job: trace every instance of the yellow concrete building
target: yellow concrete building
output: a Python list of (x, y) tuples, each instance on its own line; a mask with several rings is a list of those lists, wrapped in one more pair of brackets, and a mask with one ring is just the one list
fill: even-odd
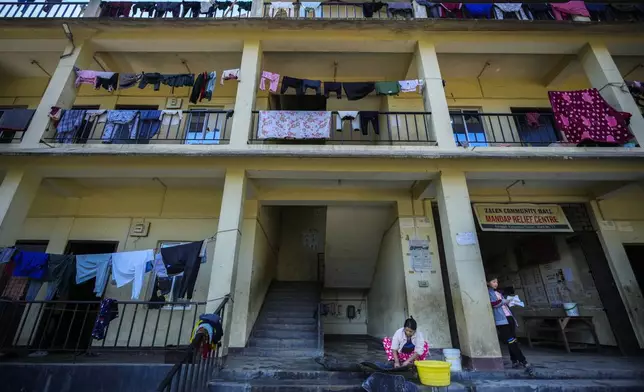
[[(100, 15), (108, 3), (92, 0), (88, 3), (61, 3), (47, 13), (36, 3), (24, 7), (4, 2), (0, 14), (0, 110), (35, 109), (25, 132), (3, 132), (0, 147), (0, 245), (43, 250), (50, 253), (82, 252), (93, 244), (104, 250), (129, 251), (210, 238), (207, 262), (201, 266), (193, 298), (211, 312), (226, 294), (233, 296), (224, 316), (224, 348), (246, 348), (271, 282), (304, 281), (323, 285), (319, 300), (325, 305), (324, 332), (331, 335), (391, 336), (411, 314), (432, 348), (460, 347), (466, 366), (476, 369), (499, 369), (503, 364), (484, 276), (494, 273), (527, 304), (515, 311), (517, 318), (563, 316), (562, 303), (576, 303), (580, 314), (591, 318), (601, 345), (616, 346), (627, 352), (644, 348), (643, 252), (644, 242), (644, 117), (623, 80), (644, 80), (644, 31), (640, 22), (443, 19), (428, 18), (424, 7), (413, 2), (414, 18), (403, 21), (380, 10), (374, 18), (364, 18), (361, 7), (338, 2), (301, 17), (298, 6), (272, 18), (279, 9), (255, 0), (250, 11), (217, 12), (213, 17), (154, 18), (133, 9), (117, 19)], [(547, 91), (581, 90), (595, 87), (614, 109), (629, 113), (633, 142), (624, 146), (577, 146), (556, 129)], [(49, 115), (51, 108), (94, 110), (174, 110), (153, 137), (116, 142), (107, 137), (105, 122), (86, 119), (79, 134), (63, 141)], [(77, 89), (75, 69), (125, 73), (195, 74), (239, 68), (239, 80), (216, 81), (212, 99), (190, 103), (191, 88), (169, 86), (106, 90), (83, 84)], [(339, 82), (422, 80), (425, 89), (393, 96), (369, 95), (360, 100), (322, 98), (309, 89), (306, 96), (282, 95), (259, 88), (262, 71), (303, 79)], [(268, 140), (260, 136), (260, 111), (315, 110), (334, 112), (329, 138), (321, 140)], [(484, 225), (473, 211), (486, 206), (501, 216), (519, 213), (508, 209), (544, 208), (564, 221), (562, 231), (545, 221), (511, 221), (506, 226)], [(376, 111), (381, 132), (355, 132), (345, 121), (342, 131), (334, 129), (338, 111)], [(155, 346), (148, 338), (147, 311), (141, 306), (122, 318), (133, 318), (128, 343)], [(199, 306), (194, 306), (181, 321), (159, 323), (178, 344), (186, 344)], [(129, 301), (131, 288), (108, 285), (104, 296)], [(592, 334), (583, 331), (569, 335), (570, 342), (593, 344)], [(154, 284), (147, 274), (140, 300), (148, 301)], [(526, 113), (540, 113), (535, 130), (526, 121)], [(14, 339), (28, 345), (32, 338), (26, 332)], [(22, 315), (30, 324), (38, 324), (40, 315)], [(177, 311), (171, 307), (157, 311), (167, 318)], [(107, 344), (116, 344), (124, 336), (107, 336)], [(150, 228), (144, 236), (134, 232), (137, 225)], [(358, 313), (352, 320), (345, 315), (349, 306)]]

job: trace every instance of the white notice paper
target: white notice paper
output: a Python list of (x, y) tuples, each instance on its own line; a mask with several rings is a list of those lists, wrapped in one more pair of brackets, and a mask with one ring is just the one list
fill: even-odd
[(414, 223), (414, 218), (400, 218), (400, 225), (401, 229), (412, 228), (416, 227), (415, 226)]
[(429, 250), (429, 241), (425, 240), (420, 240), (416, 239), (414, 240), (409, 240), (409, 246), (410, 258), (411, 270), (419, 272), (425, 271), (431, 269), (431, 258)]
[(460, 233), (456, 233), (456, 240), (457, 244), (462, 246), (469, 245), (475, 245), (476, 243), (476, 237), (474, 233), (472, 232), (464, 232)]

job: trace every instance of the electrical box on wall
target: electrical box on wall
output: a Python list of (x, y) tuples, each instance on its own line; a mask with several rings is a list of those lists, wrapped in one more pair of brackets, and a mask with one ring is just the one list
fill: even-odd
[(166, 109), (180, 109), (182, 105), (182, 98), (171, 97), (167, 99), (166, 105)]
[(129, 235), (132, 237), (147, 237), (149, 233), (150, 226), (150, 222), (140, 221), (134, 221), (131, 226), (130, 228)]

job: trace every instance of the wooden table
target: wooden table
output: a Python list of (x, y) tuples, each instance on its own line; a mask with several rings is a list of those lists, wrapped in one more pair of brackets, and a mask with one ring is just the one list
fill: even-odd
[(529, 346), (533, 347), (531, 335), (531, 327), (535, 327), (534, 332), (558, 332), (561, 338), (567, 352), (571, 353), (570, 345), (566, 333), (573, 332), (589, 331), (593, 336), (595, 343), (595, 347), (599, 352), (600, 346), (595, 327), (592, 321), (593, 317), (582, 316), (576, 317), (560, 316), (522, 316), (526, 328), (526, 332)]

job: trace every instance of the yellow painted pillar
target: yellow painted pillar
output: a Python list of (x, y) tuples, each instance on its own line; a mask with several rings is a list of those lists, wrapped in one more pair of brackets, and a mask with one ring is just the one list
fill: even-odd
[[(478, 370), (499, 370), (504, 368), (487, 289), (484, 269), (476, 235), (476, 225), (472, 211), (465, 174), (461, 172), (443, 171), (440, 176), (437, 196), (446, 261), (460, 346), (465, 366)], [(456, 239), (466, 233), (473, 235), (474, 243), (463, 242), (459, 244)]]
[[(56, 68), (42, 97), (27, 131), (24, 136), (21, 145), (26, 146), (37, 147), (40, 141), (48, 130), (49, 123), (49, 119), (48, 115), (52, 106), (57, 106), (63, 108), (71, 108), (76, 98), (77, 90), (75, 86), (76, 75), (74, 71), (74, 66), (81, 68), (87, 68), (91, 62), (94, 51), (91, 44), (88, 41), (77, 45), (75, 50), (71, 44), (67, 45), (63, 55), (70, 54), (68, 57), (61, 58)], [(46, 137), (52, 137), (54, 134), (53, 129)]]
[(624, 86), (624, 80), (611, 55), (605, 44), (592, 42), (586, 45), (580, 52), (578, 56), (588, 79), (593, 87), (598, 89), (603, 98), (616, 110), (627, 112), (631, 114), (630, 125), (630, 130), (641, 146), (644, 142), (644, 119), (635, 101), (632, 96)]
[(90, 0), (87, 5), (83, 14), (83, 17), (88, 18), (95, 18), (99, 16), (100, 14), (100, 8), (101, 0)]
[(256, 119), (252, 114), (255, 104), (261, 68), (262, 58), (261, 42), (258, 40), (246, 40), (244, 43), (240, 69), (240, 76), (235, 103), (230, 145), (237, 147), (243, 147), (247, 145), (252, 126)]
[[(214, 300), (235, 293), (235, 289), (238, 257), (240, 252), (242, 223), (246, 190), (246, 175), (244, 169), (229, 169), (226, 173), (215, 247), (211, 260), (212, 265), (207, 300), (209, 301), (206, 307), (207, 312), (213, 312), (222, 301)], [(228, 302), (224, 316), (224, 335), (222, 343), (225, 351), (227, 349), (232, 326), (232, 318), (233, 302)]]
[(425, 86), (423, 93), (424, 106), (426, 112), (431, 112), (431, 120), (433, 135), (439, 147), (446, 148), (456, 148), (455, 144), (443, 82), (437, 57), (436, 48), (432, 42), (419, 41), (417, 45), (415, 56), (419, 79), (424, 80)]
[(15, 242), (33, 201), (37, 193), (41, 180), (39, 176), (29, 172), (25, 169), (10, 169), (6, 174), (0, 186), (0, 246), (12, 246)]

